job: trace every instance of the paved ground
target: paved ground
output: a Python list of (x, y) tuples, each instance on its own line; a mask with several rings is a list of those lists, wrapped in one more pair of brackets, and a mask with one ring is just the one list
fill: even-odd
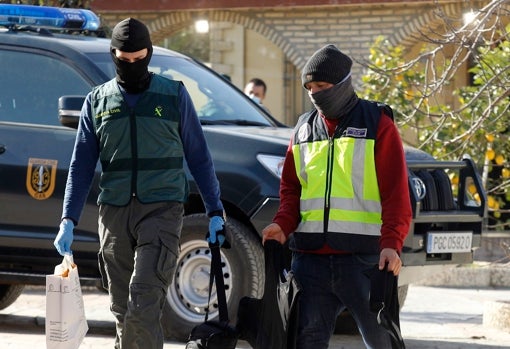
[[(505, 300), (510, 302), (510, 288), (480, 288), (451, 288), (411, 285), (406, 302), (402, 310), (401, 317), (402, 332), (408, 349), (485, 349), (510, 348), (510, 331), (503, 331), (482, 325), (484, 301)], [(27, 289), (15, 303), (6, 309), (0, 311), (0, 349), (34, 349), (45, 348), (44, 322), (45, 310), (44, 288), (31, 287)], [(84, 295), (87, 318), (91, 327), (80, 349), (92, 349), (113, 348), (113, 325), (112, 318), (108, 310), (108, 300), (106, 295), (94, 290), (86, 289)], [(337, 336), (332, 339), (330, 349), (361, 349), (365, 347), (358, 336)], [(164, 349), (183, 349), (185, 343), (167, 342)], [(246, 342), (239, 342), (238, 349), (250, 349)]]

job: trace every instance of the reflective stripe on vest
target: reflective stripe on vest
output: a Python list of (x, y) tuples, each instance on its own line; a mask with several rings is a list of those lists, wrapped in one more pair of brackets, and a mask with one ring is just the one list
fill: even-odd
[[(327, 223), (327, 232), (351, 233), (376, 236), (380, 235), (381, 221), (381, 205), (375, 167), (374, 147), (375, 143), (373, 139), (346, 137), (341, 137), (330, 140), (320, 140), (293, 145), (293, 149), (297, 173), (302, 187), (300, 204), (301, 216), (301, 222), (296, 231), (302, 233), (319, 233), (324, 231)], [(330, 215), (325, 217), (325, 212)]]

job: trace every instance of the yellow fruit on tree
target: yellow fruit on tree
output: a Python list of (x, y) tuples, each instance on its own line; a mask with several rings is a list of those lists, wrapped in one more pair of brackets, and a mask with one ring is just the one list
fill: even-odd
[(488, 204), (489, 208), (495, 208), (496, 204), (496, 200), (491, 196), (488, 196)]
[(506, 168), (503, 168), (502, 171), (502, 177), (505, 178), (509, 178), (510, 176), (510, 169)]
[(493, 160), (495, 157), (495, 151), (491, 148), (486, 151), (486, 158), (489, 160)]
[(413, 91), (409, 89), (404, 92), (404, 98), (407, 100), (412, 100), (414, 97), (415, 96)]
[(493, 142), (494, 140), (494, 135), (490, 134), (486, 134), (485, 136), (488, 142)]
[(504, 159), (503, 155), (499, 154), (495, 157), (495, 161), (497, 165), (502, 165), (505, 161), (505, 157)]

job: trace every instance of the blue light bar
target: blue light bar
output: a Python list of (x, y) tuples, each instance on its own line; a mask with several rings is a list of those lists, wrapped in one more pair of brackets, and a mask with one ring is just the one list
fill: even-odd
[(100, 24), (100, 20), (96, 14), (89, 10), (81, 9), (61, 8), (42, 6), (20, 5), (0, 4), (0, 26), (25, 25), (29, 25), (39, 27), (69, 29), (92, 30), (97, 30)]

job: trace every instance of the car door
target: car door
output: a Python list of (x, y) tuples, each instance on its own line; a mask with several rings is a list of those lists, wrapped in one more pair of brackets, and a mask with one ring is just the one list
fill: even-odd
[[(0, 233), (2, 247), (54, 249), (52, 244), (60, 219), (68, 167), (74, 143), (76, 130), (61, 126), (58, 119), (58, 98), (63, 95), (84, 95), (91, 90), (92, 82), (73, 66), (71, 61), (49, 51), (6, 46), (2, 45), (0, 49), (0, 75), (1, 79), (0, 110)], [(95, 217), (91, 219), (84, 219), (79, 223), (78, 240), (97, 241), (97, 222), (94, 202), (96, 195), (91, 194), (83, 217)]]

